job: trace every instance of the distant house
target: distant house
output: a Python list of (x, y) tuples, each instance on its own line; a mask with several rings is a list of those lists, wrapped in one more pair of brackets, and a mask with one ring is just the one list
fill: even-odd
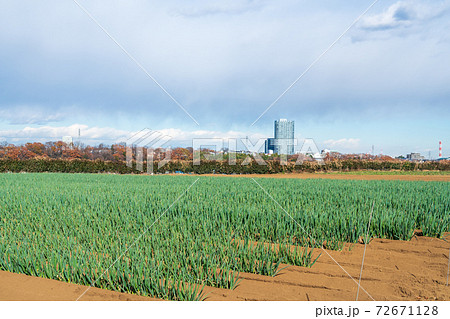
[(424, 161), (425, 159), (425, 158), (423, 155), (422, 157), (420, 153), (411, 153), (406, 155), (406, 159), (412, 161)]

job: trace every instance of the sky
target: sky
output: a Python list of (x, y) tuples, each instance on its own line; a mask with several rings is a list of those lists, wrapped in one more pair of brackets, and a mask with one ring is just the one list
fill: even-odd
[(187, 146), (193, 138), (249, 138), (253, 140), (273, 136), (273, 120), (281, 118), (295, 120), (295, 135), (299, 142), (312, 137), (320, 149), (329, 149), (346, 153), (369, 153), (374, 145), (375, 152), (395, 156), (415, 152), (437, 158), (439, 140), (443, 143), (443, 155), (450, 157), (450, 0), (378, 1), (362, 16), (375, 0), (270, 1), (266, 0), (203, 1), (115, 1), (80, 0), (52, 1), (0, 0), (0, 140), (17, 144), (36, 141), (60, 140), (68, 134), (77, 138), (79, 129), (81, 141), (86, 144), (113, 143), (122, 140), (143, 129), (155, 130), (170, 137), (171, 144)]

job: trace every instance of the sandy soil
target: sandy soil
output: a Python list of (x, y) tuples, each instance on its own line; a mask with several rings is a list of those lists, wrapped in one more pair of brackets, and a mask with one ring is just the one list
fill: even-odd
[(349, 180), (392, 180), (415, 181), (443, 181), (450, 182), (450, 175), (379, 175), (337, 174), (331, 173), (327, 174), (321, 173), (292, 173), (288, 174), (253, 174), (233, 175), (213, 174), (209, 174), (199, 175), (202, 176), (227, 177), (236, 177), (259, 178), (285, 178), (308, 179), (326, 179)]
[[(448, 258), (450, 244), (440, 239), (417, 237), (408, 242), (382, 239), (375, 239), (367, 247), (361, 285), (367, 292), (360, 290), (359, 300), (372, 300), (368, 295), (377, 300), (450, 300), (450, 287), (446, 286)], [(240, 274), (243, 279), (239, 286), (234, 291), (210, 288), (208, 300), (355, 300), (357, 292), (357, 284), (323, 251), (321, 256), (312, 268), (306, 268), (291, 266), (284, 270), (276, 277), (267, 277), (250, 274)], [(361, 267), (364, 245), (357, 244), (349, 251), (349, 246), (341, 252), (326, 251), (358, 282)]]
[[(369, 294), (376, 300), (450, 300), (450, 287), (446, 285), (450, 243), (440, 239), (417, 237), (408, 242), (379, 239), (373, 240), (367, 247), (361, 285), (368, 292), (360, 291), (358, 300), (371, 300)], [(242, 280), (235, 290), (230, 290), (206, 287), (207, 300), (355, 300), (357, 292), (357, 284), (323, 251), (321, 257), (312, 268), (290, 266), (282, 271), (275, 277), (270, 277), (241, 273)], [(0, 271), (0, 300), (76, 300), (87, 287), (23, 275)], [(326, 251), (358, 282), (364, 246), (363, 244), (349, 245), (342, 252)], [(92, 287), (80, 300), (155, 300), (155, 299), (104, 290)]]
[[(78, 299), (78, 297), (84, 293), (88, 287), (54, 280), (29, 276), (21, 274), (17, 274), (4, 271), (0, 271), (0, 301), (73, 301)], [(158, 300), (156, 299), (122, 293), (96, 288), (90, 288), (80, 300), (87, 301), (135, 301)]]

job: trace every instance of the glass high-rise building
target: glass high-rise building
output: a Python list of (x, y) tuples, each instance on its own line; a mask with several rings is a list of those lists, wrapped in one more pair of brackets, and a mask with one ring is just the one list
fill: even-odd
[(294, 154), (294, 121), (289, 121), (286, 119), (281, 119), (274, 122), (274, 134), (273, 149), (274, 153), (291, 155)]
[(275, 139), (273, 138), (269, 138), (265, 140), (265, 153), (268, 154), (269, 154), (271, 150), (273, 153), (274, 149), (274, 145)]

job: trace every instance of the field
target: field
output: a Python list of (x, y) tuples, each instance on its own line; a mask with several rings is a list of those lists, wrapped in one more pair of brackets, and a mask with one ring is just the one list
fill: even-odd
[[(361, 285), (376, 301), (393, 300), (450, 300), (450, 291), (446, 284), (449, 246), (448, 242), (425, 237), (415, 237), (410, 241), (396, 241), (384, 239), (373, 239), (367, 249), (361, 281)], [(252, 274), (240, 273), (241, 281), (235, 290), (205, 287), (206, 301), (225, 300), (235, 301), (252, 300), (293, 300), (302, 301), (327, 300), (331, 301), (342, 300), (355, 300), (357, 292), (357, 284), (338, 266), (341, 265), (356, 281), (359, 277), (364, 245), (348, 245), (343, 251), (326, 251), (340, 264), (336, 263), (324, 252), (312, 268), (290, 266), (282, 270), (274, 277)], [(0, 300), (76, 300), (88, 287), (59, 281), (0, 271)], [(83, 301), (96, 300), (159, 300), (152, 298), (91, 287), (79, 300)], [(359, 300), (372, 300), (365, 292), (360, 291)]]
[[(379, 181), (311, 179), (294, 179), (176, 176), (140, 176), (53, 174), (1, 174), (0, 179), (0, 270), (145, 296), (169, 300), (200, 300), (214, 296), (218, 299), (217, 289), (224, 291), (221, 296), (232, 296), (233, 292), (246, 287), (249, 276), (260, 276), (268, 281), (283, 277), (294, 269), (319, 269), (333, 251), (339, 254), (351, 253), (364, 246), (355, 243), (378, 237), (369, 246), (386, 239), (410, 240), (418, 228), (427, 237), (441, 238), (450, 228), (450, 191), (448, 182)], [(443, 248), (439, 246), (435, 255), (440, 255)]]
[[(317, 172), (313, 173), (292, 173), (270, 174), (244, 174), (240, 175), (210, 174), (204, 174), (198, 176), (223, 177), (248, 178), (262, 178), (305, 179), (322, 179), (345, 180), (383, 180), (406, 181), (435, 181), (450, 182), (450, 174), (443, 172), (442, 173), (434, 171), (424, 172), (397, 172), (393, 171), (377, 172), (373, 172), (373, 174), (369, 174), (368, 172), (360, 171), (354, 172), (333, 172), (321, 173)], [(179, 174), (171, 174), (175, 176), (179, 176)]]

